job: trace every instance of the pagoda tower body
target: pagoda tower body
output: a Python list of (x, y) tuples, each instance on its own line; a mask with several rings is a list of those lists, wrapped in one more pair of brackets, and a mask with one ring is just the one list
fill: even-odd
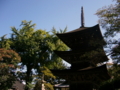
[(58, 76), (62, 78), (67, 80), (70, 86), (70, 90), (93, 90), (93, 88), (97, 88), (101, 82), (105, 81), (106, 80), (110, 79), (110, 77), (108, 74), (107, 70), (106, 65), (97, 66), (98, 63), (101, 63), (107, 61), (108, 59), (103, 49), (103, 46), (105, 43), (102, 36), (100, 29), (98, 24), (92, 27), (84, 27), (84, 21), (83, 6), (81, 9), (81, 27), (75, 30), (68, 32), (59, 34), (55, 34), (71, 49), (68, 51), (54, 51), (56, 54), (64, 60), (71, 64), (71, 68), (70, 69), (58, 70), (51, 70), (53, 74)]

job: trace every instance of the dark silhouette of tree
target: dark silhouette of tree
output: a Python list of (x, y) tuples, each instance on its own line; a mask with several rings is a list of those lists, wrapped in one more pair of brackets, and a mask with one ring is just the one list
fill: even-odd
[(101, 26), (105, 29), (105, 33), (104, 35), (106, 39), (108, 48), (109, 49), (108, 53), (110, 53), (107, 55), (110, 55), (113, 61), (113, 63), (112, 67), (109, 68), (109, 72), (112, 77), (112, 79), (103, 83), (100, 88), (100, 90), (115, 90), (120, 88), (118, 84), (120, 83), (120, 68), (119, 64), (120, 60), (120, 47), (119, 38), (115, 38), (117, 39), (115, 40), (112, 39), (116, 36), (119, 36), (120, 28), (120, 0), (113, 0), (117, 3), (107, 6), (106, 6), (98, 10), (96, 14), (99, 18), (99, 22)]

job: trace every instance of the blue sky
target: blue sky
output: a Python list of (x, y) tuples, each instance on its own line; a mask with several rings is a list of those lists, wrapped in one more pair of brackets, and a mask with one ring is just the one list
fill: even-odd
[[(33, 23), (36, 23), (36, 29), (41, 29), (49, 31), (54, 27), (58, 30), (61, 28), (62, 29), (63, 29), (67, 26), (68, 27), (68, 31), (70, 31), (80, 27), (80, 20), (81, 6), (85, 7), (84, 8), (85, 22), (85, 26), (93, 26), (97, 24), (98, 18), (95, 14), (98, 9), (106, 5), (109, 5), (113, 3), (113, 0), (0, 0), (0, 37), (5, 34), (8, 34), (8, 36), (11, 32), (11, 26), (15, 26), (16, 28), (20, 28), (20, 26), (19, 26), (22, 20), (26, 20), (28, 21), (32, 20)], [(102, 31), (102, 28), (101, 29)]]

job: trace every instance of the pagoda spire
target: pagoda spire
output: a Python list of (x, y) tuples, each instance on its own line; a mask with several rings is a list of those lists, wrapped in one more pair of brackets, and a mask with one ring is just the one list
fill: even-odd
[(84, 16), (83, 7), (81, 7), (81, 28), (84, 27)]

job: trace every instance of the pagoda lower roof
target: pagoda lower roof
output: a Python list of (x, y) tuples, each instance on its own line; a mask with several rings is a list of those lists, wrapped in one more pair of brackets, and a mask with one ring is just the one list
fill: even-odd
[(95, 65), (96, 64), (102, 62), (108, 61), (108, 59), (104, 51), (103, 52), (103, 48), (100, 52), (96, 52), (94, 55), (94, 53), (89, 51), (90, 52), (86, 52), (74, 51), (54, 51), (55, 53), (56, 54), (64, 60), (71, 64), (74, 63), (84, 62), (88, 62)]
[[(88, 27), (90, 28), (86, 27), (78, 28), (78, 29), (68, 32), (64, 33), (56, 34), (66, 45), (72, 49), (78, 49), (82, 47), (83, 49), (83, 47), (88, 48), (86, 47), (90, 46), (91, 39), (92, 40), (94, 40), (94, 43), (98, 43), (99, 42), (103, 45), (104, 44), (102, 35), (98, 24), (92, 27)], [(101, 39), (101, 43), (100, 41)]]
[(87, 82), (91, 81), (89, 82), (99, 83), (106, 80), (110, 79), (110, 77), (107, 70), (106, 65), (104, 65), (97, 67), (93, 68), (89, 67), (91, 68), (87, 68), (78, 70), (64, 69), (66, 70), (51, 70), (54, 75), (59, 76), (59, 77), (67, 80), (67, 81), (72, 83), (73, 82)]

